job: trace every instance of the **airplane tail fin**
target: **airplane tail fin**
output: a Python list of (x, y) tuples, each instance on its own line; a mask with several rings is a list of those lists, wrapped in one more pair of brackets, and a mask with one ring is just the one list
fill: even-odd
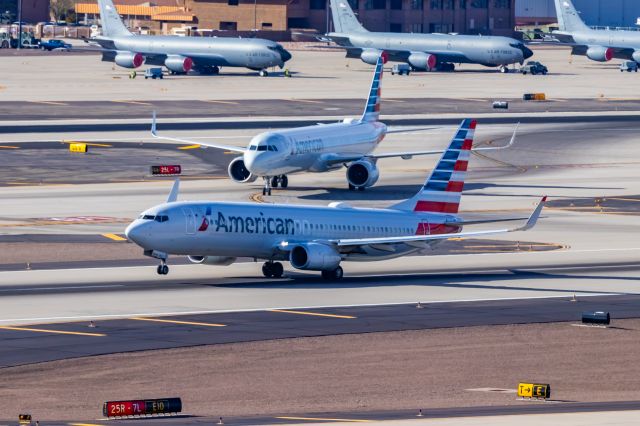
[(122, 21), (112, 0), (98, 0), (98, 2), (100, 13), (100, 17), (102, 28), (102, 34), (106, 37), (110, 37), (127, 36), (131, 34)]
[(356, 33), (368, 32), (360, 23), (356, 17), (348, 1), (349, 0), (330, 0), (330, 4), (335, 32), (340, 33), (351, 33), (358, 32)]
[(458, 213), (463, 188), (475, 130), (477, 124), (476, 120), (464, 119), (455, 136), (419, 192), (414, 197), (390, 207), (394, 209), (418, 212)]
[(555, 4), (560, 32), (561, 31), (570, 32), (580, 30), (589, 30), (589, 28), (583, 21), (576, 10), (571, 0), (555, 0)]
[(363, 114), (360, 121), (367, 122), (371, 122), (378, 121), (380, 113), (381, 83), (383, 72), (383, 67), (387, 56), (385, 52), (382, 52), (377, 61), (370, 89), (368, 97)]

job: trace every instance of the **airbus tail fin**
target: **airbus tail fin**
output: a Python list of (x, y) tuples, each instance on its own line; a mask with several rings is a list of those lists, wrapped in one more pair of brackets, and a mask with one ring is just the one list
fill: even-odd
[(330, 0), (330, 4), (335, 32), (340, 33), (368, 32), (360, 23), (356, 17), (348, 1), (349, 0)]
[(382, 52), (377, 60), (368, 98), (365, 107), (361, 120), (364, 122), (371, 122), (378, 121), (380, 113), (381, 83), (383, 72), (383, 67), (386, 62), (386, 53)]
[(555, 0), (555, 5), (558, 21), (560, 31), (569, 32), (583, 30), (589, 30), (589, 28), (580, 17), (571, 0)]
[(461, 124), (455, 136), (419, 192), (412, 198), (393, 206), (394, 209), (421, 212), (456, 213), (458, 212), (474, 135), (477, 121), (465, 118)]
[(98, 0), (103, 37), (115, 37), (132, 35), (122, 21), (112, 0)]

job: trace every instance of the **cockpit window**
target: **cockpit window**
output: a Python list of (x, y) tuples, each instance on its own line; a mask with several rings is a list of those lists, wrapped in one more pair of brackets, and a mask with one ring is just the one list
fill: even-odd
[(155, 218), (155, 216), (153, 215), (142, 215), (141, 214), (140, 219), (145, 220), (154, 220)]
[(155, 221), (160, 222), (165, 222), (169, 220), (169, 219), (168, 215), (158, 215), (155, 217)]
[(257, 151), (267, 151), (267, 145), (260, 145), (258, 146), (257, 147)]
[(252, 151), (256, 151), (258, 147), (257, 145), (252, 145), (248, 148)]

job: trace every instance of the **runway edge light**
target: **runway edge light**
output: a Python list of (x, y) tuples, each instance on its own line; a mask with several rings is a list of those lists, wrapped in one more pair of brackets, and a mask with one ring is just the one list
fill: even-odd
[(546, 384), (522, 383), (518, 383), (517, 396), (523, 398), (536, 398), (549, 399), (551, 395), (550, 385)]

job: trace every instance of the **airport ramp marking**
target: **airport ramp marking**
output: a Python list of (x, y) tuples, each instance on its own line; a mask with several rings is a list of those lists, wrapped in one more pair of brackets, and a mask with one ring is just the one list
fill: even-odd
[(0, 149), (20, 149), (20, 147), (18, 146), (4, 145), (0, 145)]
[(56, 334), (71, 335), (85, 336), (94, 337), (106, 337), (106, 334), (98, 333), (77, 332), (57, 330), (42, 329), (36, 328), (24, 327), (4, 326), (0, 326), (0, 329), (10, 330), (17, 331), (28, 331), (35, 332)]
[(60, 106), (66, 106), (70, 105), (68, 103), (51, 101), (28, 101), (26, 102), (33, 103), (42, 104)]
[(194, 145), (181, 146), (176, 149), (180, 150), (184, 150), (197, 149), (201, 147), (202, 146), (198, 144), (194, 144)]
[(287, 420), (315, 421), (334, 422), (350, 422), (357, 423), (372, 422), (372, 420), (360, 419), (355, 419), (333, 418), (307, 417), (303, 417), (281, 416), (276, 417), (276, 419)]
[(395, 103), (403, 103), (407, 102), (405, 100), (393, 99), (384, 99), (384, 98), (380, 101)]
[(101, 424), (83, 423), (82, 423), (68, 423), (69, 426), (104, 426)]
[(130, 320), (145, 321), (152, 322), (167, 323), (183, 325), (189, 325), (211, 327), (224, 327), (227, 325), (223, 324), (210, 323), (196, 322), (190, 321), (172, 320), (155, 318), (137, 317), (131, 317)]
[(312, 312), (294, 310), (276, 309), (272, 309), (268, 312), (285, 313), (303, 315), (315, 316), (324, 317), (334, 318), (349, 319), (355, 319), (358, 317), (346, 315), (329, 314)]
[(214, 100), (201, 100), (201, 102), (211, 103), (222, 104), (226, 104), (237, 105), (240, 103), (233, 101)]
[(154, 105), (153, 104), (146, 102), (137, 101), (129, 100), (113, 100), (110, 102), (118, 103), (122, 103), (138, 105), (150, 106)]
[(98, 143), (69, 140), (63, 140), (62, 143), (71, 144), (80, 143), (84, 144), (88, 146), (99, 147), (113, 147), (113, 145), (107, 144)]
[(127, 239), (116, 234), (110, 233), (105, 233), (107, 234), (102, 234), (103, 237), (116, 241), (127, 241)]
[(284, 100), (292, 102), (310, 103), (315, 104), (323, 104), (324, 102), (316, 100), (298, 99), (294, 99), (290, 98), (292, 99), (284, 99)]

